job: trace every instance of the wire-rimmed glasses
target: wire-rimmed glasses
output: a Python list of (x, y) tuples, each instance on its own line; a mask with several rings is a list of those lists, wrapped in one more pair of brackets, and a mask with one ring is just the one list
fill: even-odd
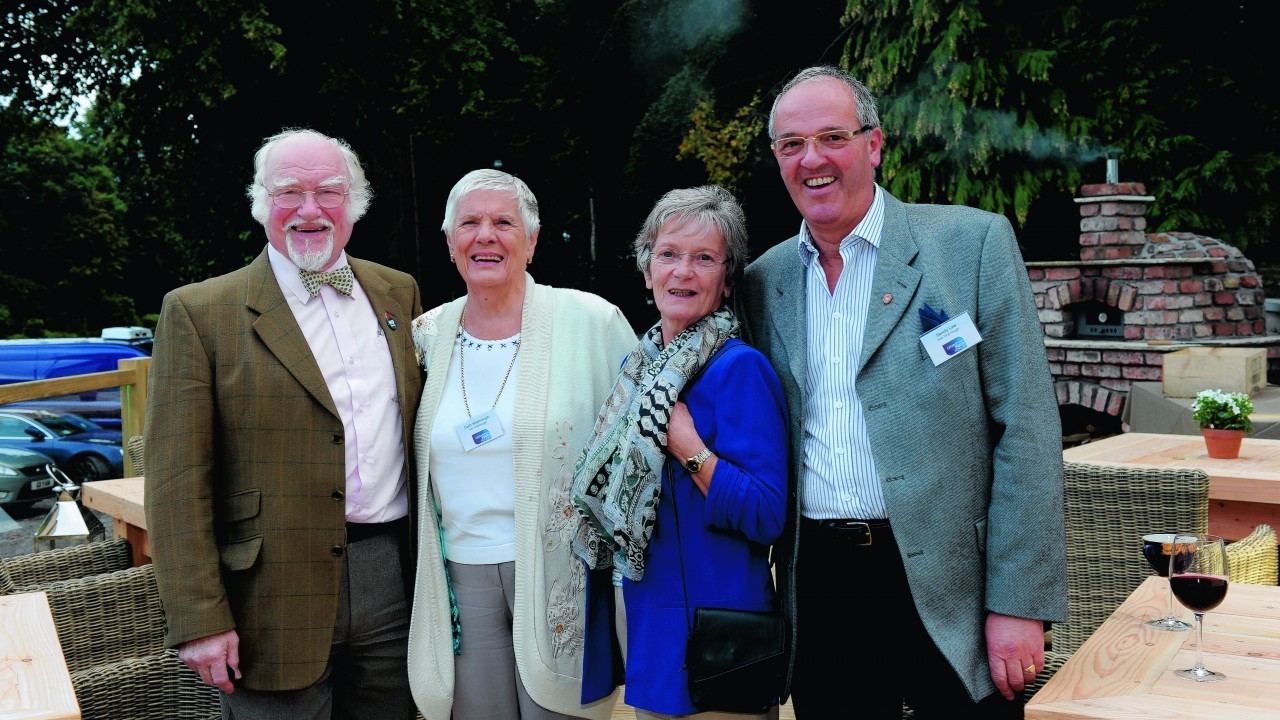
[(296, 189), (290, 189), (268, 194), (275, 206), (282, 209), (294, 209), (303, 205), (305, 201), (305, 195), (312, 194), (320, 207), (330, 209), (342, 206), (349, 192), (335, 188), (322, 188), (314, 191), (308, 191)]
[(700, 272), (711, 272), (728, 262), (727, 258), (723, 260), (708, 252), (678, 252), (668, 249), (654, 251), (652, 258), (653, 263), (663, 266), (676, 266), (686, 258), (688, 258), (694, 269)]
[(830, 151), (842, 150), (859, 135), (873, 129), (873, 125), (865, 125), (856, 130), (841, 129), (829, 130), (810, 136), (787, 136), (778, 138), (770, 143), (775, 153), (782, 157), (791, 157), (803, 152), (809, 142), (813, 141), (817, 147)]

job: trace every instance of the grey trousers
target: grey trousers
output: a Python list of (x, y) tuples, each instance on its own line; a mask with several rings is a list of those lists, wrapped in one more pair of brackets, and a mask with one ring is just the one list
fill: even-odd
[(514, 562), (486, 565), (470, 565), (447, 562), (447, 568), (457, 602), (462, 633), (461, 654), (455, 657), (455, 676), (452, 720), (565, 720), (572, 716), (555, 713), (537, 705), (527, 693), (518, 673), (513, 643), (513, 618), (515, 593)]
[(409, 617), (397, 540), (391, 535), (379, 535), (348, 544), (329, 665), (314, 685), (297, 691), (266, 692), (237, 688), (233, 694), (219, 694), (223, 720), (413, 720), (417, 711), (410, 693), (406, 664)]

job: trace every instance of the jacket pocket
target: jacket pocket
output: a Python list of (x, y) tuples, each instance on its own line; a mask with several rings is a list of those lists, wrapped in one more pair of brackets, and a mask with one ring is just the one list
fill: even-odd
[(254, 518), (259, 514), (261, 502), (261, 491), (255, 490), (250, 490), (233, 494), (222, 499), (217, 506), (223, 522), (235, 522)]
[(259, 555), (262, 542), (262, 536), (258, 535), (222, 545), (219, 549), (220, 559), (220, 564), (229, 571), (243, 571), (252, 567)]
[(980, 553), (985, 554), (987, 541), (987, 530), (988, 518), (984, 516), (975, 523), (976, 539), (978, 549)]

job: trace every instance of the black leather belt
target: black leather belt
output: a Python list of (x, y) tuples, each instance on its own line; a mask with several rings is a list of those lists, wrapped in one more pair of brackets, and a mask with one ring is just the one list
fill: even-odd
[(346, 529), (347, 543), (351, 544), (382, 535), (397, 535), (408, 531), (408, 516), (396, 520), (379, 523), (362, 523), (346, 522)]
[(890, 524), (887, 519), (871, 519), (867, 520), (849, 519), (828, 519), (816, 520), (801, 516), (801, 529), (827, 540), (840, 542), (852, 546), (869, 546), (873, 544), (877, 536), (888, 536), (881, 539), (892, 539)]

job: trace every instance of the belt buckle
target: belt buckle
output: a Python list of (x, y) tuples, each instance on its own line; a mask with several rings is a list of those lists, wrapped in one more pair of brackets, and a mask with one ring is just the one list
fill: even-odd
[(834, 527), (842, 531), (858, 533), (856, 532), (861, 532), (864, 538), (862, 541), (852, 543), (856, 546), (870, 546), (873, 542), (872, 534), (870, 525), (866, 522), (856, 521), (843, 521)]

